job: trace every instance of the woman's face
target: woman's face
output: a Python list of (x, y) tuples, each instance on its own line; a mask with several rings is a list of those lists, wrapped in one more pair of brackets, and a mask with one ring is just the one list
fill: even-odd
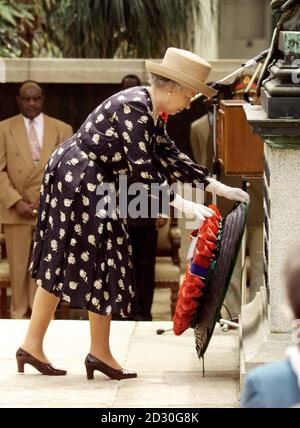
[(191, 101), (198, 91), (192, 89), (186, 88), (178, 88), (174, 87), (168, 92), (166, 102), (165, 112), (170, 115), (174, 115), (181, 112), (182, 110), (190, 108)]

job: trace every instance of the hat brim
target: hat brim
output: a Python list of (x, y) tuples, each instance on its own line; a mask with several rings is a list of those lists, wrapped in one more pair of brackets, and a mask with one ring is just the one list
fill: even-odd
[(199, 303), (198, 310), (193, 323), (196, 344), (196, 348), (199, 358), (202, 358), (207, 348), (214, 330), (216, 322), (218, 321), (221, 309), (230, 281), (236, 262), (240, 247), (247, 219), (248, 207), (246, 203), (238, 203), (228, 215), (223, 220), (222, 238), (219, 251), (216, 259), (215, 266), (212, 263), (205, 285), (205, 291)]
[(146, 60), (145, 64), (147, 71), (151, 72), (151, 73), (159, 75), (172, 80), (188, 88), (193, 89), (210, 98), (216, 95), (218, 91), (208, 86), (203, 82), (197, 80), (193, 78), (189, 75), (180, 71), (167, 67), (165, 65), (148, 60)]

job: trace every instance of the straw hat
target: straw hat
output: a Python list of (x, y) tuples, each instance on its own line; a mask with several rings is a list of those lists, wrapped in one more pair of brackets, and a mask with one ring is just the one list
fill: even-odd
[(163, 59), (162, 63), (146, 60), (146, 69), (150, 72), (172, 80), (184, 86), (195, 90), (210, 98), (211, 97), (217, 94), (217, 91), (209, 87), (205, 83), (211, 69), (211, 65), (199, 56), (191, 52), (184, 50), (171, 47), (167, 49), (167, 50)]

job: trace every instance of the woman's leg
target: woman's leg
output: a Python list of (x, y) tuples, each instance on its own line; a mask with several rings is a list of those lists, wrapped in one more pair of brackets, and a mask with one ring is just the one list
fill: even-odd
[(54, 295), (48, 292), (41, 287), (38, 287), (34, 300), (30, 322), (26, 337), (21, 347), (26, 351), (42, 362), (49, 363), (49, 361), (44, 354), (43, 349), (43, 340), (46, 332), (60, 299)]
[(91, 341), (90, 354), (102, 361), (106, 364), (113, 368), (118, 370), (123, 369), (116, 361), (112, 355), (110, 350), (109, 339), (111, 319), (111, 316), (103, 316), (90, 311), (89, 310), (90, 331)]

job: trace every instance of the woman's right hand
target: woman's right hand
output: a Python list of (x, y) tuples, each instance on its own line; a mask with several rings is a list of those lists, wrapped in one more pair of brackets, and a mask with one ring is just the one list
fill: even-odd
[(187, 200), (176, 194), (175, 198), (174, 199), (170, 204), (185, 214), (187, 218), (192, 218), (196, 216), (202, 221), (204, 221), (206, 217), (211, 217), (216, 213), (211, 209), (209, 208), (204, 205), (195, 203), (191, 201)]

